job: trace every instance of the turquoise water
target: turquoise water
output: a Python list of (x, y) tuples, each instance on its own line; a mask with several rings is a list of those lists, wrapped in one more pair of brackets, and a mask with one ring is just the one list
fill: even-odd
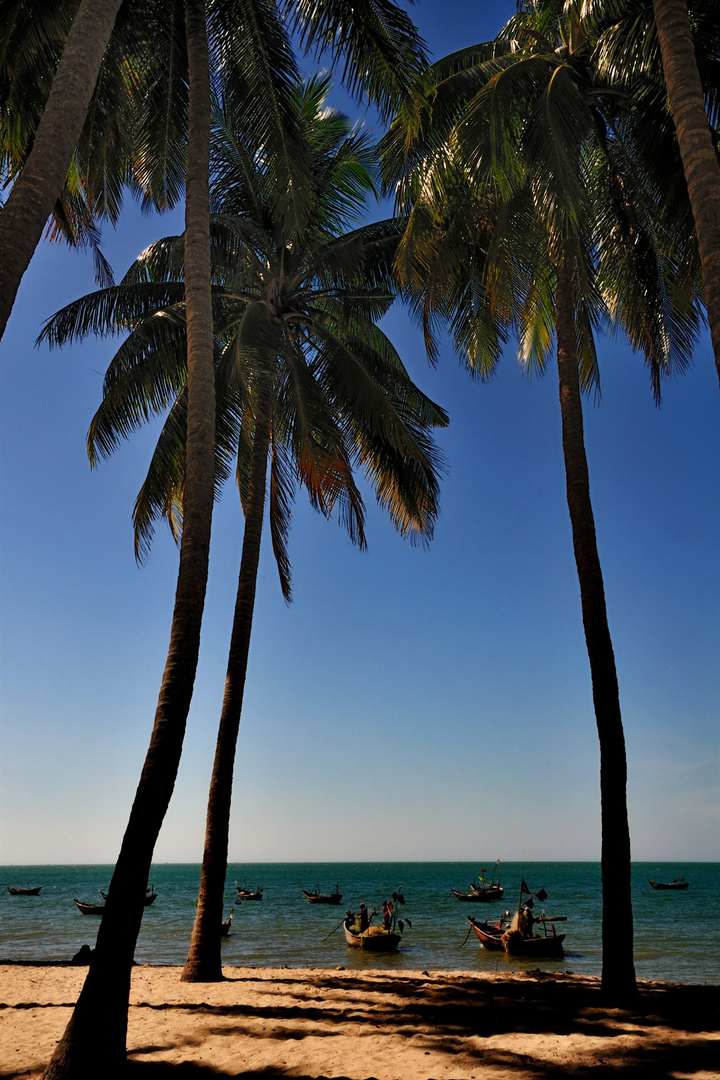
[[(536, 967), (595, 975), (601, 972), (601, 892), (599, 863), (504, 863), (499, 867), (505, 898), (491, 905), (459, 903), (449, 889), (465, 890), (481, 870), (481, 863), (408, 863), (246, 864), (229, 866), (225, 913), (235, 912), (231, 935), (223, 943), (223, 958), (226, 965), (271, 967), (378, 968), (488, 972)], [(716, 948), (717, 898), (720, 888), (720, 863), (634, 863), (633, 868), (633, 903), (635, 926), (635, 963), (638, 978), (689, 983), (720, 983)], [(112, 866), (7, 866), (0, 868), (0, 960), (48, 961), (69, 959), (83, 943), (94, 944), (99, 919), (78, 913), (72, 898), (102, 903), (99, 891), (108, 887)], [(549, 915), (567, 915), (568, 922), (557, 926), (566, 933), (564, 960), (526, 961), (484, 951), (468, 932), (467, 914), (489, 918), (517, 905), (522, 877), (534, 892), (544, 887), (549, 897), (542, 906)], [(159, 894), (155, 904), (146, 910), (136, 952), (137, 963), (179, 965), (184, 962), (193, 922), (200, 866), (163, 864), (154, 866), (149, 880)], [(372, 956), (348, 949), (338, 925), (347, 907), (357, 911), (360, 901), (377, 908), (401, 885), (407, 901), (401, 915), (411, 921), (398, 954)], [(300, 889), (333, 891), (336, 881), (344, 897), (340, 907), (307, 905)], [(235, 883), (264, 887), (264, 901), (235, 904)], [(681, 874), (691, 885), (687, 892), (655, 892), (646, 879), (668, 881)], [(5, 886), (43, 886), (38, 898), (9, 896)]]

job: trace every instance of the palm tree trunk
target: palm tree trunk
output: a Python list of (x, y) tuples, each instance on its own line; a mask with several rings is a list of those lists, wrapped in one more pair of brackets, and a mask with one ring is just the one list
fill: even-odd
[(46, 222), (62, 190), (75, 148), (79, 140), (96, 83), (101, 62), (115, 23), (122, 0), (82, 0), (72, 24), (33, 143), (33, 147), (11, 191), (0, 217), (0, 339), (3, 335), (12, 310), (19, 285), (40, 239)]
[(213, 982), (222, 980), (221, 943), (221, 925), (227, 865), (234, 764), (248, 662), (265, 506), (267, 462), (271, 433), (271, 383), (260, 394), (252, 453), (242, 554), (226, 677), (225, 689), (207, 808), (205, 841), (197, 910), (189, 952), (181, 979), (190, 982)]
[(713, 143), (705, 109), (702, 86), (696, 62), (686, 0), (653, 0), (654, 14), (662, 58), (666, 88), (673, 117), (697, 234), (711, 337), (719, 380), (720, 376), (720, 165)]
[(89, 972), (67, 1028), (44, 1075), (45, 1080), (94, 1080), (99, 1074), (112, 1078), (119, 1074), (125, 1063), (130, 977), (154, 847), (171, 798), (179, 763), (196, 670), (207, 576), (213, 496), (215, 415), (209, 233), (209, 205), (210, 79), (204, 0), (185, 0), (190, 86), (186, 207), (186, 298), (188, 333), (188, 422), (184, 525), (170, 643), (151, 740), (112, 881)]
[(585, 448), (574, 313), (574, 286), (571, 266), (565, 260), (557, 272), (557, 326), (559, 387), (562, 422), (562, 438), (568, 505), (572, 529), (574, 551), (581, 596), (582, 617), (591, 672), (593, 698), (600, 748), (602, 916), (602, 989), (617, 1003), (632, 999), (637, 992), (633, 956), (633, 921), (631, 897), (631, 855), (626, 793), (627, 783), (626, 751), (620, 707), (616, 666), (608, 624), (603, 580), (598, 552)]

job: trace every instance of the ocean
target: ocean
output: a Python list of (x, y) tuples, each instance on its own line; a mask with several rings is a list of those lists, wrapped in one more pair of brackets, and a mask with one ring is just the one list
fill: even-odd
[[(475, 973), (520, 970), (529, 967), (593, 975), (601, 974), (601, 882), (598, 862), (501, 863), (497, 871), (506, 893), (501, 901), (485, 904), (459, 902), (450, 889), (465, 891), (485, 866), (490, 874), (494, 863), (276, 863), (229, 865), (224, 915), (235, 912), (230, 936), (223, 941), (223, 961), (227, 966), (432, 970), (462, 970)], [(636, 975), (640, 979), (697, 984), (720, 983), (716, 938), (720, 867), (718, 863), (633, 863), (633, 897)], [(0, 871), (0, 961), (52, 962), (70, 959), (83, 944), (94, 945), (99, 917), (81, 915), (72, 899), (101, 904), (100, 890), (107, 890), (113, 867), (94, 865), (1, 866)], [(200, 871), (199, 864), (156, 864), (148, 882), (159, 893), (156, 901), (145, 912), (135, 957), (138, 964), (183, 965), (192, 928)], [(549, 896), (534, 911), (568, 918), (556, 928), (566, 933), (564, 960), (525, 960), (485, 951), (469, 930), (468, 913), (481, 920), (517, 906), (523, 877), (533, 893), (544, 889)], [(400, 885), (406, 900), (400, 914), (407, 923), (399, 951), (389, 955), (363, 953), (347, 948), (340, 923), (347, 908), (357, 910), (360, 902), (377, 909)], [(332, 892), (337, 884), (344, 897), (339, 907), (307, 904), (300, 890)], [(669, 881), (681, 875), (691, 884), (686, 892), (660, 892), (652, 889), (647, 880)], [(263, 900), (236, 903), (236, 885), (263, 888)], [(11, 896), (5, 886), (35, 887), (43, 886), (39, 897)]]

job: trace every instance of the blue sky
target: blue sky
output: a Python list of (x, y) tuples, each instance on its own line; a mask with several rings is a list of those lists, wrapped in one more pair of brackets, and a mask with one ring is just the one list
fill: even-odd
[[(599, 859), (599, 756), (565, 496), (555, 371), (530, 382), (519, 370), (512, 346), (490, 384), (473, 383), (447, 345), (436, 370), (428, 366), (419, 333), (399, 309), (386, 325), (417, 382), (450, 412), (451, 427), (439, 436), (447, 464), (440, 519), (429, 551), (403, 543), (369, 498), (369, 549), (360, 554), (334, 522), (327, 523), (298, 498), (291, 537), (295, 601), (289, 608), (282, 600), (271, 553), (263, 552), (237, 769), (230, 852), (232, 861), (383, 859)], [(173, 541), (160, 529), (148, 565), (134, 563), (130, 513), (154, 439), (148, 429), (92, 473), (85, 452), (85, 432), (98, 403), (113, 341), (92, 341), (59, 351), (33, 348), (42, 322), (63, 304), (94, 288), (89, 257), (44, 243), (26, 275), (0, 351), (0, 590), (1, 806), (0, 863), (114, 862), (150, 735), (167, 645), (177, 563)], [(718, 739), (720, 602), (718, 464), (719, 392), (707, 335), (697, 349), (693, 370), (665, 384), (663, 406), (655, 408), (644, 364), (618, 339), (601, 342), (602, 401), (586, 404), (586, 437), (595, 512), (628, 748), (630, 824), (635, 860), (719, 859)], [(236, 492), (229, 486), (214, 519), (211, 573), (197, 684), (175, 795), (156, 849), (156, 861), (200, 861), (207, 790), (221, 699), (243, 528)], [(515, 5), (425, 2), (412, 9), (434, 57), (495, 34)], [(120, 228), (106, 237), (105, 251), (118, 275), (149, 241), (182, 228), (180, 214), (153, 221), (129, 205)]]

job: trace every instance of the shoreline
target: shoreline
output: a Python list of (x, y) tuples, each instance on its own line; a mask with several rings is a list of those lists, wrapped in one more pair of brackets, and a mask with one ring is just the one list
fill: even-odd
[[(342, 1078), (348, 1080), (534, 1080), (541, 1076), (582, 1078), (600, 1070), (623, 1070), (634, 1076), (716, 1078), (720, 1036), (720, 986), (640, 981), (638, 1001), (629, 1008), (607, 1008), (596, 976), (536, 971), (493, 974), (461, 971), (351, 970), (344, 968), (292, 968), (226, 967), (223, 983), (181, 983), (181, 967), (138, 965), (133, 969), (128, 1034), (129, 1061), (160, 1068), (164, 1077), (191, 1067), (194, 1080), (245, 1075), (269, 1078)], [(88, 969), (76, 963), (0, 962), (0, 1077), (4, 1080), (38, 1080), (66, 1024)]]

